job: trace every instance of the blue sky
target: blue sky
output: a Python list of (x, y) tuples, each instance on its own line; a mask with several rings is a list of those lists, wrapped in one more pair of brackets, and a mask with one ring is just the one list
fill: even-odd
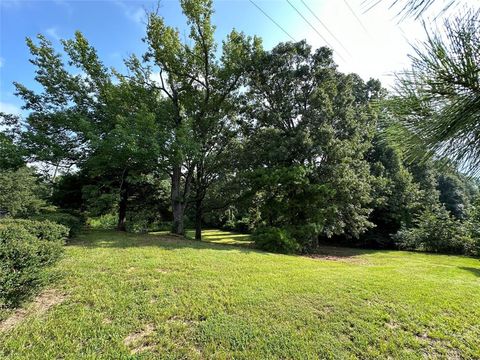
[[(34, 37), (39, 33), (45, 34), (60, 50), (59, 38), (71, 38), (75, 30), (80, 30), (97, 49), (101, 58), (106, 65), (121, 68), (123, 58), (132, 53), (142, 54), (144, 49), (141, 39), (144, 35), (145, 10), (153, 9), (157, 1), (141, 0), (0, 0), (0, 111), (19, 112), (22, 102), (14, 96), (12, 81), (20, 82), (30, 88), (35, 88), (33, 66), (29, 62), (29, 53), (25, 43), (25, 37)], [(422, 38), (423, 32), (420, 23), (412, 20), (404, 21), (399, 25), (394, 11), (389, 10), (385, 2), (367, 13), (360, 0), (290, 0), (291, 5), (285, 0), (254, 0), (264, 11), (278, 23), (296, 40), (306, 39), (314, 47), (328, 44), (333, 47), (340, 70), (347, 72), (357, 72), (364, 78), (379, 77), (386, 86), (392, 85), (392, 72), (400, 70), (408, 65), (409, 43)], [(270, 48), (280, 41), (289, 41), (289, 37), (248, 0), (218, 0), (214, 2), (215, 11), (214, 22), (217, 27), (216, 38), (220, 42), (233, 27), (250, 35), (262, 36), (265, 48)], [(187, 33), (186, 25), (177, 0), (162, 0), (160, 4), (160, 13), (168, 23)], [(313, 30), (297, 12), (294, 6), (320, 34)], [(464, 0), (473, 3), (479, 0)]]

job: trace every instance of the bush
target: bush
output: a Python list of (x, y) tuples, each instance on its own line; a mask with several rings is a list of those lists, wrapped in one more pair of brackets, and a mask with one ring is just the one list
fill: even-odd
[(106, 214), (96, 217), (88, 218), (87, 221), (87, 226), (88, 226), (93, 229), (112, 229), (116, 227), (117, 225), (118, 218), (116, 214)]
[(44, 268), (55, 263), (59, 258), (63, 249), (64, 240), (68, 233), (68, 229), (64, 226), (49, 221), (17, 220), (0, 220), (0, 306), (14, 306), (34, 291), (44, 281)]
[(273, 227), (265, 227), (257, 229), (253, 234), (252, 237), (257, 248), (267, 251), (281, 253), (294, 253), (300, 249), (299, 245), (285, 230)]
[(415, 226), (407, 229), (403, 228), (394, 235), (394, 240), (400, 249), (415, 250), (430, 252), (450, 253), (461, 254), (473, 254), (475, 246), (474, 242), (467, 229), (462, 222), (453, 218), (445, 208), (441, 207), (424, 210), (415, 221)]
[(319, 225), (314, 223), (310, 223), (302, 226), (291, 226), (287, 228), (289, 234), (300, 244), (302, 252), (308, 253), (312, 253), (316, 251), (319, 243), (319, 235), (321, 232), (322, 227)]
[(69, 237), (73, 237), (75, 235), (79, 233), (83, 226), (83, 222), (81, 218), (65, 212), (50, 212), (46, 213), (43, 213), (29, 218), (38, 221), (43, 221), (47, 220), (64, 226), (69, 229)]

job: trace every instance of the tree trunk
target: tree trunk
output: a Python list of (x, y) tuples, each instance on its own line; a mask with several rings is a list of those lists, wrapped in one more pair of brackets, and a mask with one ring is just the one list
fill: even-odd
[(117, 230), (120, 231), (126, 231), (126, 216), (128, 197), (128, 184), (126, 180), (127, 172), (124, 172), (124, 174), (121, 185), (120, 190), (120, 199), (119, 204), (118, 217)]
[(181, 166), (180, 165), (173, 167), (171, 190), (171, 196), (173, 217), (172, 232), (173, 234), (184, 235), (184, 204), (183, 199), (181, 195)]
[(197, 199), (195, 203), (195, 239), (201, 241), (202, 237), (202, 224), (203, 206), (202, 201), (201, 199)]

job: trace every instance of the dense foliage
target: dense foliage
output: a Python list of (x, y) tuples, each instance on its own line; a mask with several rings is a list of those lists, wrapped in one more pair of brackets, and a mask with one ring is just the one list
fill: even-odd
[[(281, 43), (267, 51), (259, 38), (232, 31), (222, 42), (221, 51), (215, 41), (212, 0), (181, 0), (181, 7), (191, 30), (186, 41), (156, 13), (149, 13), (146, 28), (146, 53), (141, 57), (133, 55), (125, 60), (127, 74), (106, 67), (85, 37), (78, 31), (73, 39), (61, 41), (62, 52), (43, 36), (27, 40), (40, 89), (35, 92), (16, 82), (17, 94), (24, 100), (27, 116), (22, 118), (2, 113), (0, 172), (0, 209), (2, 216), (50, 219), (77, 231), (80, 223), (73, 215), (87, 217), (91, 226), (141, 232), (163, 229), (170, 223), (172, 232), (183, 235), (186, 227), (196, 226), (195, 238), (200, 239), (203, 225), (253, 233), (257, 246), (270, 251), (293, 252), (314, 252), (322, 243), (474, 254), (479, 244), (479, 217), (478, 182), (460, 173), (459, 164), (475, 173), (478, 166), (478, 21), (478, 11), (446, 24), (449, 37), (430, 36), (424, 50), (417, 48), (412, 71), (404, 74), (399, 83), (399, 92), (392, 97), (376, 79), (362, 80), (358, 75), (339, 72), (329, 48), (312, 49), (305, 41)], [(45, 167), (42, 177), (24, 164)], [(464, 63), (456, 54), (464, 54)]]

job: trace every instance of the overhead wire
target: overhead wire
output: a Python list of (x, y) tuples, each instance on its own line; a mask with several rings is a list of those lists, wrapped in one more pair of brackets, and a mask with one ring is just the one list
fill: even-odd
[(359, 17), (350, 5), (347, 0), (344, 0), (344, 2), (348, 8), (351, 13), (355, 18), (360, 25), (368, 36), (370, 36), (370, 35), (367, 29)]
[(304, 0), (300, 0), (303, 4), (309, 11), (318, 21), (325, 29), (337, 42), (348, 55), (351, 56), (351, 54), (348, 50), (343, 44), (335, 35), (335, 34), (330, 31), (329, 29), (320, 19), (310, 7), (306, 4)]
[(260, 11), (270, 20), (287, 35), (292, 41), (296, 42), (296, 41), (285, 29), (272, 18), (258, 5), (252, 0), (248, 0)]
[[(306, 18), (290, 1), (291, 0), (286, 0), (291, 7), (299, 14), (306, 23), (310, 26), (329, 47), (333, 49), (333, 47), (313, 25), (309, 22)], [(342, 55), (337, 52), (338, 55), (343, 61), (347, 61), (341, 56)]]

